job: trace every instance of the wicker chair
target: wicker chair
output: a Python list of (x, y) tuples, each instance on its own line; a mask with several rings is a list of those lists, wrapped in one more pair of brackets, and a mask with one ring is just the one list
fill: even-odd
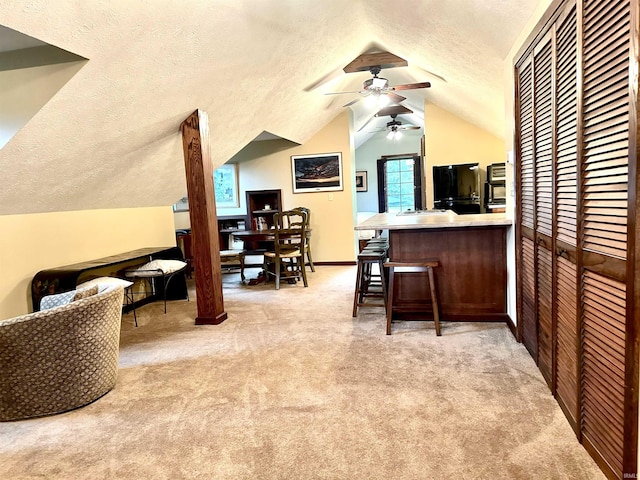
[[(122, 286), (109, 286), (90, 296), (76, 295), (70, 292), (43, 298), (42, 306), (51, 308), (0, 322), (0, 421), (16, 420), (60, 413), (86, 405), (107, 393), (115, 386), (118, 368), (119, 339), (124, 291)], [(77, 294), (90, 289), (76, 290)]]

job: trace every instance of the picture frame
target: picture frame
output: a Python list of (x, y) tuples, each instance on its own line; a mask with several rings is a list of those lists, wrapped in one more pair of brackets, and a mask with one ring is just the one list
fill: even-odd
[(188, 198), (186, 195), (185, 197), (183, 197), (177, 202), (173, 205), (173, 212), (187, 212), (189, 211), (189, 207)]
[(355, 184), (356, 192), (368, 192), (368, 177), (367, 179), (368, 171), (356, 171), (355, 178)]
[(239, 207), (238, 182), (237, 164), (223, 164), (214, 171), (213, 176), (214, 187), (216, 208), (232, 208)]
[(340, 152), (330, 153), (304, 155), (291, 155), (292, 167), (293, 193), (311, 193), (316, 192), (339, 191), (343, 191), (342, 161)]

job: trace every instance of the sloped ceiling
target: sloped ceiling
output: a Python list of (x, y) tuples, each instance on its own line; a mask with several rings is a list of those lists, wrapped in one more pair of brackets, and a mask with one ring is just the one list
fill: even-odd
[[(16, 0), (0, 7), (0, 24), (88, 59), (85, 66), (0, 150), (0, 168), (3, 180), (0, 192), (0, 215), (86, 209), (171, 205), (186, 193), (180, 123), (197, 108), (208, 112), (214, 165), (222, 164), (264, 131), (301, 144), (343, 111), (342, 105), (355, 97), (347, 95), (325, 96), (324, 92), (358, 90), (369, 73), (341, 75), (339, 69), (370, 48), (380, 48), (407, 59), (410, 66), (382, 71), (391, 84), (431, 81), (431, 89), (407, 92), (405, 104), (421, 117), (425, 99), (502, 137), (503, 131), (502, 61), (538, 0), (349, 0), (265, 0), (255, 1), (217, 0), (84, 2), (77, 0)], [(372, 116), (358, 102), (354, 108), (356, 130)]]

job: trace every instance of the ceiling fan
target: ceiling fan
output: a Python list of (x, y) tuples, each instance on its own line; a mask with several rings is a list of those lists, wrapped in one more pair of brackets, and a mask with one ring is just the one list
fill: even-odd
[(386, 123), (386, 127), (373, 132), (381, 132), (386, 130), (388, 133), (386, 138), (390, 140), (399, 140), (402, 136), (402, 131), (411, 130), (418, 130), (422, 127), (415, 125), (407, 124), (403, 124), (401, 121), (396, 119), (397, 114), (391, 114), (392, 121)]
[(430, 82), (424, 82), (391, 86), (386, 78), (379, 77), (378, 75), (382, 68), (378, 65), (367, 67), (373, 77), (364, 81), (362, 90), (346, 92), (334, 92), (324, 93), (327, 95), (334, 95), (360, 93), (362, 97), (356, 99), (344, 105), (344, 107), (351, 106), (364, 98), (368, 101), (370, 101), (377, 107), (382, 108), (389, 104), (393, 103), (398, 104), (406, 98), (393, 92), (398, 91), (428, 88), (431, 86)]

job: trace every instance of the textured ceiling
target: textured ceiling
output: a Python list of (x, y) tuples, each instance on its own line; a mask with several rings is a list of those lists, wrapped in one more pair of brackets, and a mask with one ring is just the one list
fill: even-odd
[[(0, 6), (0, 24), (90, 60), (0, 151), (3, 187), (0, 191), (0, 214), (28, 213), (85, 209), (171, 205), (186, 192), (179, 124), (198, 107), (209, 114), (214, 165), (222, 164), (264, 131), (298, 143), (306, 141), (341, 112), (354, 95), (325, 96), (325, 92), (359, 90), (368, 73), (340, 74), (340, 69), (366, 50), (378, 47), (407, 59), (410, 66), (382, 71), (391, 84), (431, 81), (431, 89), (402, 92), (415, 115), (405, 123), (414, 123), (421, 118), (425, 99), (501, 137), (503, 133), (503, 59), (538, 2), (533, 0), (408, 0), (391, 2), (384, 0), (215, 0), (159, 0), (151, 2), (57, 0), (16, 0)], [(356, 131), (372, 116), (361, 101), (353, 107)], [(360, 135), (388, 122), (387, 117), (370, 122)], [(356, 146), (367, 137), (357, 136)]]

